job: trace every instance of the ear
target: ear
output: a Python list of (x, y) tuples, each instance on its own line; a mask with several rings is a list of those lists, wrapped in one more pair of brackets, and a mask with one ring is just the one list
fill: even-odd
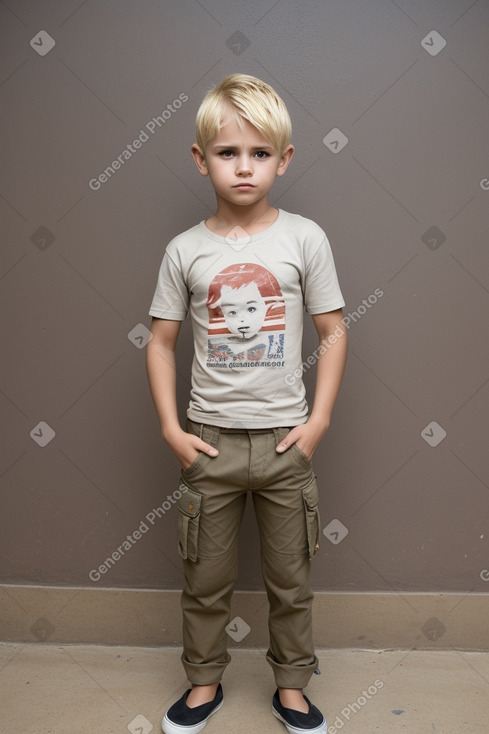
[(294, 153), (294, 146), (290, 144), (285, 150), (280, 159), (280, 162), (277, 171), (277, 176), (281, 176), (285, 173), (292, 158)]
[(200, 147), (195, 143), (191, 146), (191, 153), (197, 167), (200, 173), (205, 176), (208, 175), (207, 165), (205, 160), (205, 156)]

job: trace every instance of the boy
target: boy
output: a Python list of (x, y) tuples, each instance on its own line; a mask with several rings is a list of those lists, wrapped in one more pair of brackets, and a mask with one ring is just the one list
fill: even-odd
[[(263, 576), (268, 596), (270, 644), (266, 657), (272, 668), (277, 688), (271, 710), (285, 725), (289, 734), (326, 734), (325, 716), (301, 693), (318, 664), (312, 644), (310, 562), (319, 545), (318, 490), (310, 459), (327, 429), (345, 368), (347, 336), (341, 319), (343, 302), (328, 241), (323, 231), (311, 221), (272, 207), (267, 198), (276, 176), (283, 176), (293, 155), (290, 118), (283, 102), (269, 85), (253, 77), (233, 73), (206, 95), (197, 115), (197, 141), (190, 149), (199, 172), (211, 180), (218, 204), (214, 215), (170, 241), (164, 256), (151, 309), (153, 337), (147, 347), (148, 378), (164, 439), (181, 463), (179, 511), (179, 551), (184, 564), (182, 665), (192, 686), (166, 713), (161, 726), (166, 734), (198, 734), (223, 703), (221, 677), (229, 660), (225, 627), (230, 622), (230, 601), (237, 573), (237, 536), (248, 492), (252, 494), (260, 536)], [(175, 347), (181, 322), (190, 310), (194, 337), (191, 393), (185, 432), (179, 425), (176, 402)], [(312, 316), (321, 343), (311, 359), (317, 366), (315, 397), (310, 416), (305, 399), (301, 350), (304, 306)]]

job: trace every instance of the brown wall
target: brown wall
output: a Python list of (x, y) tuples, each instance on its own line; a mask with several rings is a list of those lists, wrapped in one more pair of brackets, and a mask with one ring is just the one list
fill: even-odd
[[(329, 234), (350, 318), (350, 357), (332, 428), (315, 455), (325, 536), (313, 569), (317, 589), (360, 591), (486, 591), (489, 563), (488, 374), (487, 324), (489, 280), (487, 237), (489, 89), (487, 42), (489, 3), (466, 1), (364, 0), (337, 2), (114, 1), (92, 3), (12, 0), (1, 4), (2, 66), (0, 81), (2, 168), (0, 208), (4, 231), (0, 277), (2, 377), (0, 400), (3, 430), (0, 466), (0, 582), (10, 584), (179, 589), (183, 580), (176, 548), (176, 510), (167, 497), (177, 489), (178, 463), (162, 442), (146, 382), (142, 344), (159, 264), (168, 239), (209, 215), (215, 202), (208, 181), (198, 176), (189, 153), (196, 110), (204, 93), (227, 73), (243, 70), (273, 83), (290, 108), (297, 154), (285, 178), (277, 182), (271, 203), (316, 220)], [(257, 535), (250, 509), (244, 523), (239, 589), (261, 589)], [(185, 323), (179, 348), (178, 397), (182, 420), (187, 406), (191, 355), (191, 325)], [(145, 130), (149, 137), (97, 191), (88, 185)], [(125, 554), (97, 581), (88, 576), (126, 540)], [(315, 333), (307, 316), (303, 357), (315, 349)], [(337, 127), (349, 140), (345, 147), (332, 153), (322, 139), (338, 141)], [(166, 109), (164, 124), (150, 132), (152, 119)], [(48, 44), (39, 31), (48, 31), (56, 45), (43, 56)], [(160, 504), (166, 512), (152, 524), (148, 518)], [(313, 372), (305, 377), (312, 396)]]

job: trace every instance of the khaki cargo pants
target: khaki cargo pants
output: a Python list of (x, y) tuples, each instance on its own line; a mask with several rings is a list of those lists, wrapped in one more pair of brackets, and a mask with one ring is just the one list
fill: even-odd
[(280, 455), (275, 448), (288, 432), (289, 428), (251, 429), (228, 429), (187, 421), (187, 430), (220, 450), (215, 459), (201, 452), (187, 470), (181, 472), (179, 507), (179, 553), (183, 559), (185, 579), (182, 597), (183, 623), (183, 665), (190, 683), (201, 685), (218, 682), (231, 658), (228, 653), (226, 627), (230, 621), (230, 604), (237, 573), (237, 538), (248, 492), (252, 495), (260, 538), (263, 577), (269, 602), (269, 647), (266, 657), (273, 670), (276, 686), (304, 689), (318, 664), (312, 641), (312, 591), (310, 585), (311, 560), (318, 548), (319, 532), (318, 491), (310, 460), (294, 445)]

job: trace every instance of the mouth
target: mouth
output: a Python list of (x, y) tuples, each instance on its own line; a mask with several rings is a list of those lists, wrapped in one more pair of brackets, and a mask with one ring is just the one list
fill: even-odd
[(243, 183), (233, 186), (233, 188), (234, 188), (242, 190), (249, 190), (254, 188), (256, 187), (252, 184), (247, 183)]

